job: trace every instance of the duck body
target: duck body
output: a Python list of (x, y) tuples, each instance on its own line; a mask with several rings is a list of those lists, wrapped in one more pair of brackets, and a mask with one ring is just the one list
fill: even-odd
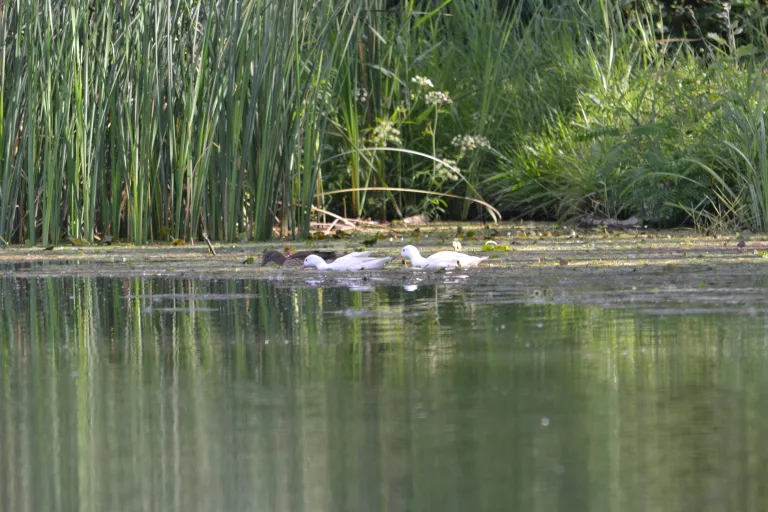
[(360, 258), (366, 258), (370, 257), (370, 251), (360, 251), (358, 252), (352, 252), (343, 256), (336, 258), (336, 261), (352, 261), (356, 260)]
[(368, 256), (370, 252), (351, 253), (342, 257), (330, 263), (326, 262), (316, 255), (309, 255), (304, 261), (302, 268), (313, 266), (319, 270), (325, 270), (348, 271), (377, 269), (382, 268), (386, 263), (392, 259), (391, 257), (373, 258)]
[(277, 251), (268, 251), (263, 254), (261, 267), (265, 266), (270, 263), (273, 263), (279, 266), (294, 267), (300, 266), (305, 258), (310, 255), (316, 255), (327, 261), (334, 261), (337, 256), (335, 252), (325, 251), (300, 251), (287, 256)]
[(423, 268), (452, 268), (461, 267), (463, 268), (475, 266), (489, 257), (480, 257), (452, 251), (441, 251), (433, 254), (426, 258), (422, 256), (416, 247), (411, 245), (407, 245), (401, 249), (401, 257), (408, 259), (414, 267)]

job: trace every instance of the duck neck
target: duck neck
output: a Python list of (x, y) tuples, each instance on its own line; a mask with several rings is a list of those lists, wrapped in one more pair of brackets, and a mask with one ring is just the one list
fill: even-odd
[(426, 258), (423, 257), (418, 250), (415, 250), (413, 254), (411, 256), (411, 261), (412, 265), (416, 266), (420, 266), (424, 265), (427, 261)]

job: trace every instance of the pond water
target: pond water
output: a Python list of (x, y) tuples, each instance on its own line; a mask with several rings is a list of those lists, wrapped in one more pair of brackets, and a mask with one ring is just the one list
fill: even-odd
[(76, 278), (0, 278), (0, 511), (72, 510), (348, 511), (590, 510), (765, 510), (768, 506), (768, 339), (765, 313), (759, 309), (702, 307), (677, 301), (634, 307), (557, 300), (498, 282), (373, 286), (359, 280), (347, 285), (296, 287), (278, 282)]

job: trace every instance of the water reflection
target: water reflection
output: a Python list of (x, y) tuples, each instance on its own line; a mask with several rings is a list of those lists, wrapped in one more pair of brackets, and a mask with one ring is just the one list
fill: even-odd
[(285, 288), (265, 282), (0, 278), (0, 510), (332, 510), (763, 510), (768, 504), (763, 478), (768, 462), (768, 413), (763, 405), (768, 391), (766, 320), (763, 314), (646, 315), (624, 308), (499, 300), (474, 288), (439, 285), (350, 288)]

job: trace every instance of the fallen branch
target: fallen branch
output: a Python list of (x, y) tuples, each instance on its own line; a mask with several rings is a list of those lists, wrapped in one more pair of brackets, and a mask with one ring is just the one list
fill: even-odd
[(312, 205), (312, 210), (328, 215), (334, 218), (338, 221), (340, 221), (351, 227), (353, 229), (358, 229), (356, 225), (350, 220), (338, 215), (323, 209), (313, 206)]
[(336, 225), (339, 221), (339, 219), (334, 219), (334, 220), (324, 232), (325, 236), (329, 235), (332, 230)]

